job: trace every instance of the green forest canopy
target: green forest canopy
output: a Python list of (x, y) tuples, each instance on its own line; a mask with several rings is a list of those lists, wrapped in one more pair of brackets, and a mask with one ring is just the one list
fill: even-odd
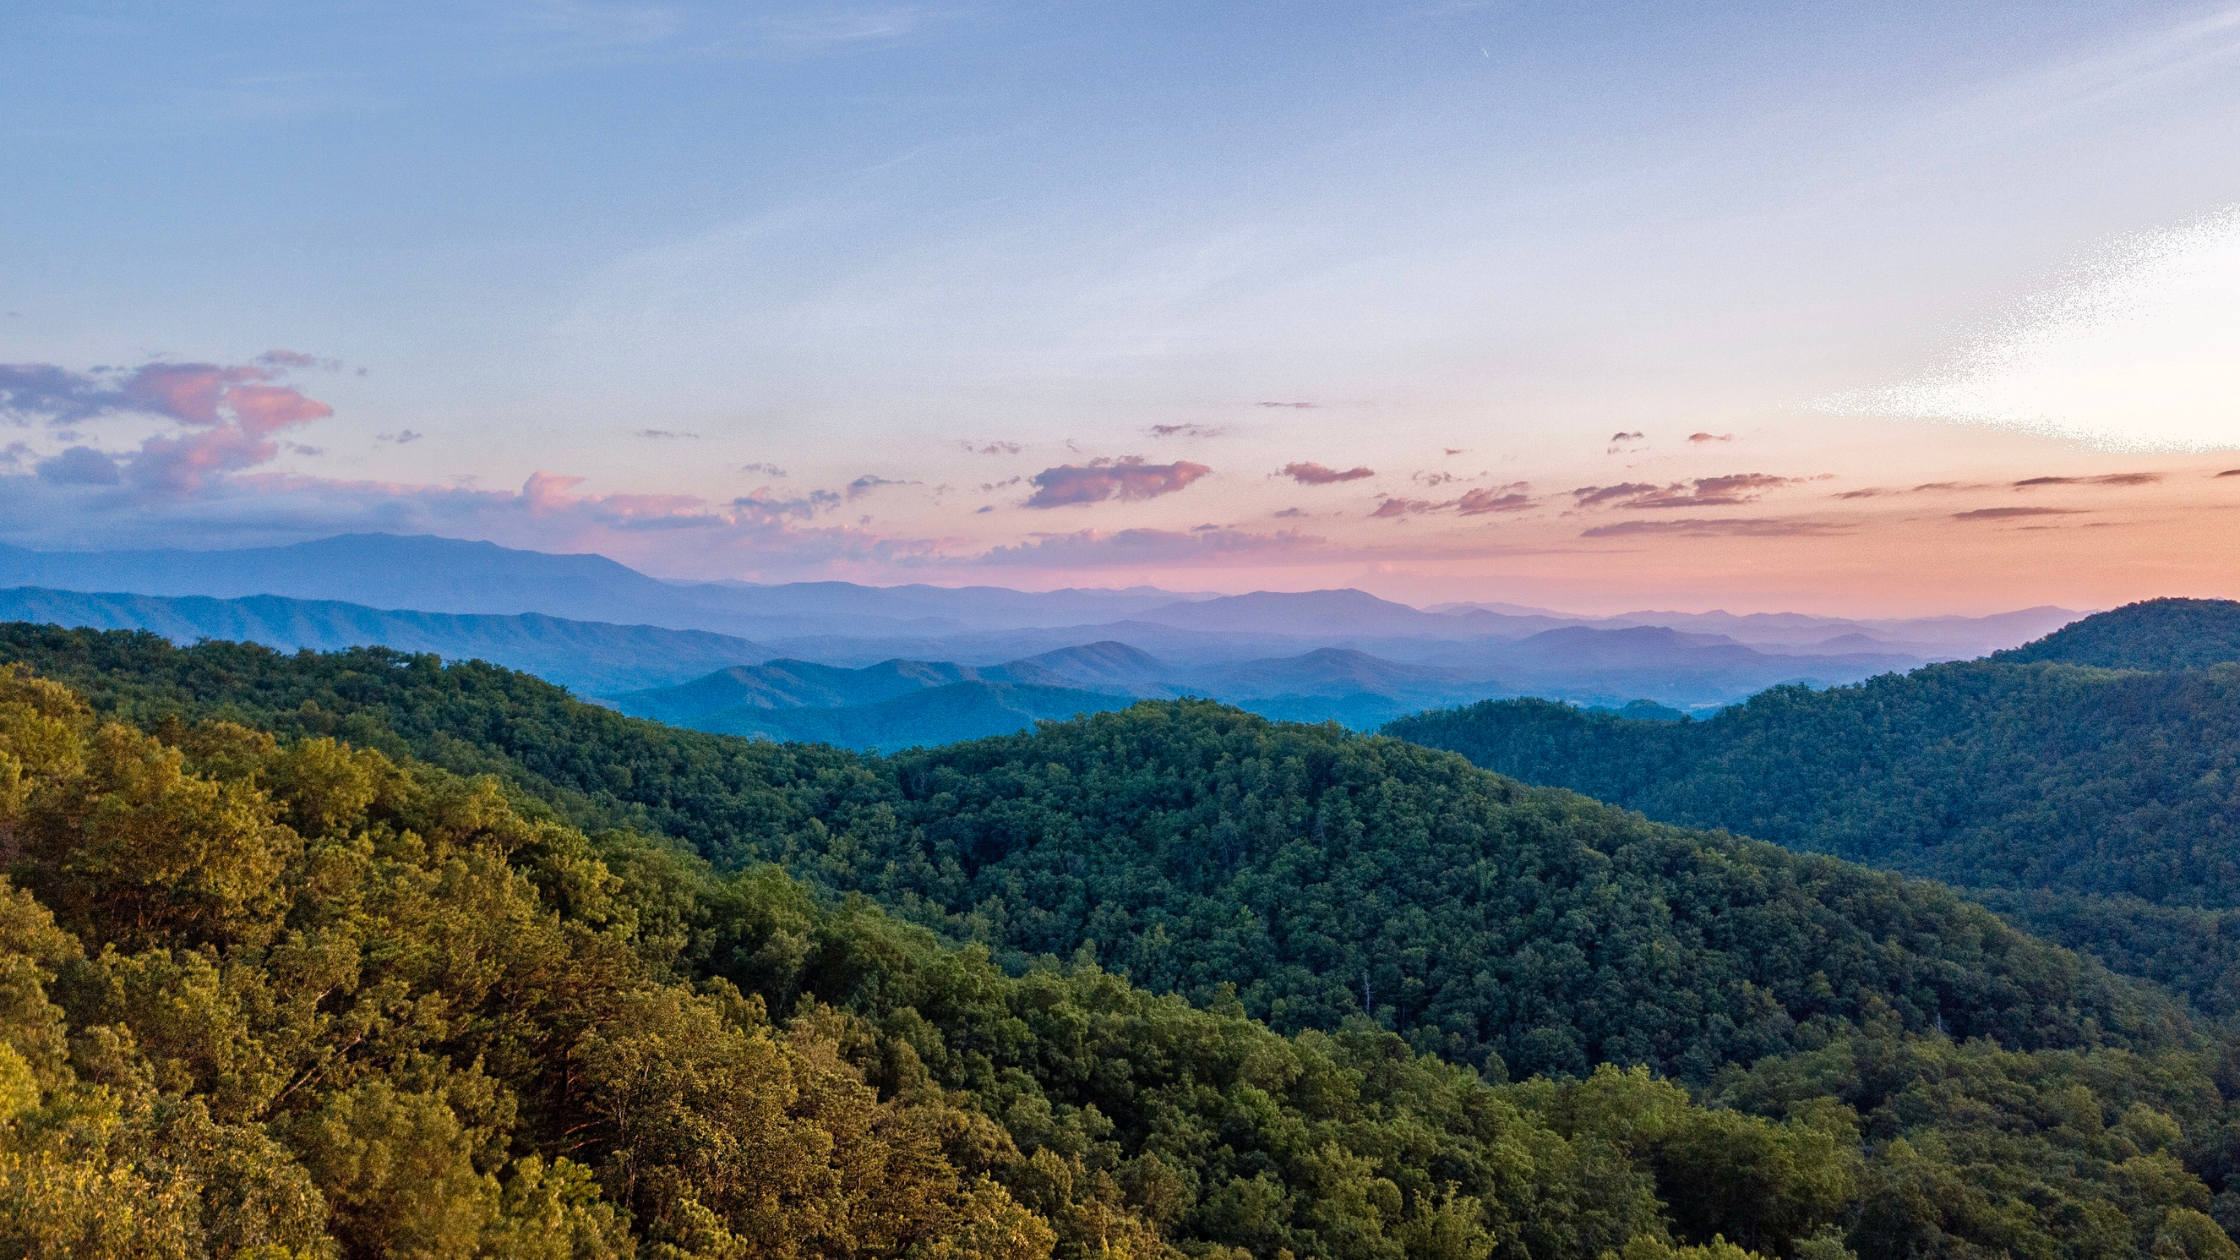
[(2240, 601), (2167, 598), (2139, 602), (2105, 613), (2083, 618), (2028, 644), (1992, 654), (1991, 660), (2017, 662), (2050, 661), (2111, 669), (2169, 671), (2201, 668), (2240, 659)]
[[(1830, 690), (1780, 687), (1698, 723), (1633, 722), (1538, 701), (1493, 702), (1402, 719), (1385, 728), (1393, 736), (1462, 753), (1475, 763), (1530, 782), (1562, 786), (1678, 824), (1722, 829), (1970, 888), (2031, 927), (2184, 991), (2219, 1014), (2240, 1011), (2240, 861), (2240, 603), (2163, 599), (2087, 618), (2026, 647), (1985, 660), (1947, 663)], [(2204, 663), (2201, 668), (2141, 673), (2143, 663)]]
[(160, 732), (180, 722), (227, 716), (293, 735), (327, 735), (467, 773), (498, 772), (579, 823), (670, 835), (726, 871), (773, 861), (826, 894), (865, 893), (901, 916), (989, 947), (1007, 968), (1084, 951), (1149, 988), (1209, 1004), (1229, 994), (1280, 1031), (1333, 1030), (1364, 1009), (1418, 1048), (1499, 1075), (1584, 1071), (1599, 1062), (1642, 1063), (1700, 1084), (1726, 1064), (1796, 1050), (1882, 1010), (1910, 1032), (1940, 1030), (2020, 1048), (2175, 1045), (2184, 1023), (2169, 1000), (2022, 934), (1938, 888), (1767, 845), (1669, 828), (1560, 792), (1524, 788), (1443, 753), (1321, 726), (1280, 725), (1207, 702), (1148, 703), (1019, 735), (876, 759), (816, 746), (758, 743), (660, 727), (589, 706), (523, 674), (376, 651), (288, 656), (226, 643), (178, 649), (152, 636), (9, 627), (6, 653), (86, 689), (98, 707)]
[(2198, 1038), (2141, 1053), (2115, 1048), (2018, 1051), (1911, 1031), (1873, 998), (1852, 1025), (1821, 1024), (1800, 1050), (1725, 1069), (1696, 1097), (1639, 1069), (1499, 1085), (1411, 1049), (1364, 1019), (1285, 1039), (1241, 1013), (1148, 994), (1085, 962), (1006, 975), (977, 947), (948, 945), (858, 899), (830, 904), (773, 866), (724, 874), (662, 842), (615, 829), (589, 836), (499, 785), (335, 740), (168, 713), (152, 734), (101, 717), (64, 687), (12, 670), (0, 675), (0, 810), (9, 870), (0, 883), (0, 1254), (281, 1260), (463, 1257), (1086, 1260), (1091, 1257), (1299, 1260), (1748, 1260), (1750, 1252), (1806, 1260), (2015, 1255), (2081, 1260), (2240, 1260), (2219, 1219), (2235, 1221), (2237, 1048)]

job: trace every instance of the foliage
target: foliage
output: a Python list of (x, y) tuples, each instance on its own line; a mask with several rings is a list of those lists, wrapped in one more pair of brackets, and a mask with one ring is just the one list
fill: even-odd
[[(1497, 1085), (1357, 1016), (1285, 1038), (1218, 993), (1202, 1008), (1139, 988), (1083, 959), (1005, 974), (981, 946), (954, 946), (858, 897), (833, 901), (768, 864), (725, 874), (667, 844), (518, 810), (498, 785), (314, 734), (284, 740), (240, 722), (155, 718), (153, 735), (107, 721), (56, 683), (0, 675), (0, 820), (10, 871), (0, 890), (0, 1255), (281, 1257), (1060, 1258), (1563, 1260), (1828, 1260), (2024, 1254), (2062, 1260), (2240, 1260), (2221, 1227), (2240, 1160), (2239, 1075), (2220, 1046), (2019, 1050), (1910, 1030), (1896, 1003), (1864, 990), (1853, 1020), (1809, 1020), (1773, 1055), (1715, 1072), (1702, 1098), (1639, 1067)], [(1324, 775), (1318, 810), (1356, 799), (1354, 773), (1415, 791), (1326, 816), (1323, 835), (1367, 836), (1375, 809), (1531, 833), (1581, 867), (1660, 874), (1659, 897), (1734, 880), (1781, 888), (1779, 855), (1675, 833), (1512, 785), (1403, 744), (1263, 723), (1211, 706), (1158, 706), (895, 764), (897, 813), (984, 777), (981, 807), (942, 818), (1027, 820), (1044, 794), (1133, 766), (1137, 821), (1193, 819), (1191, 790), (1238, 802), (1249, 780), (1272, 802), (1281, 775)], [(2062, 959), (1981, 919), (1981, 941), (2036, 968)], [(1943, 913), (1899, 880), (1853, 875), (1897, 909)], [(1598, 884), (1571, 918), (1623, 918), (1625, 890)], [(1922, 963), (1927, 988), (1972, 973)], [(1173, 758), (1209, 768), (1194, 788)]]
[(1992, 660), (2019, 662), (2050, 661), (2112, 669), (2162, 671), (2195, 669), (2240, 659), (2240, 601), (2164, 598), (2140, 602), (2074, 622), (2028, 645), (1992, 654)]
[[(2032, 930), (2173, 986), (2219, 1014), (2239, 1012), (2240, 942), (2224, 923), (2240, 905), (2240, 750), (2240, 662), (2174, 673), (2117, 672), (2068, 664), (1995, 660), (1943, 664), (1828, 691), (1776, 688), (1702, 722), (1632, 722), (1538, 701), (1494, 702), (1403, 719), (1385, 728), (1392, 736), (1461, 753), (1479, 765), (1532, 782), (1568, 787), (1672, 823), (1721, 829), (1996, 894), (1992, 902)], [(2103, 638), (2092, 617), (2040, 642)]]
[(2019, 1047), (2164, 1043), (2177, 1034), (2167, 1003), (2017, 933), (1937, 889), (1762, 845), (1673, 830), (1562, 793), (1527, 789), (1408, 743), (1270, 722), (1207, 702), (1149, 703), (1012, 736), (876, 759), (819, 747), (728, 740), (621, 718), (519, 674), (373, 651), (293, 657), (222, 643), (181, 650), (143, 636), (11, 627), (9, 649), (83, 680), (100, 705), (155, 729), (204, 713), (253, 718), (295, 735), (338, 735), (465, 771), (496, 770), (581, 823), (665, 831), (726, 869), (773, 861), (825, 891), (862, 893), (953, 938), (983, 941), (1013, 971), (1040, 955), (1070, 958), (1083, 948), (1143, 986), (1210, 1004), (1231, 986), (1247, 1012), (1286, 1032), (1334, 1028), (1364, 1013), (1424, 1050), (1500, 1073), (1580, 1072), (1603, 1060), (1644, 1064), (1700, 1082), (1724, 1064), (1797, 1048), (1815, 1023), (1856, 1021), (1871, 998), (1917, 1031), (1937, 1028)]
[(467, 1256), (1044, 1257), (1199, 1253), (1390, 1258), (1407, 1252), (1591, 1257), (1638, 1236), (1667, 1237), (1649, 1171), (1612, 1150), (1572, 1144), (1475, 1079), (1366, 1026), (1288, 1041), (1235, 1012), (1202, 1012), (1087, 966), (1011, 977), (859, 902), (830, 910), (771, 867), (724, 878), (668, 849), (521, 817), (494, 788), (319, 737), (286, 744), (233, 722), (204, 722), (158, 739), (106, 722), (53, 682), (0, 676), (0, 762), (11, 774), (4, 824), (14, 858), (0, 913), (0, 1254), (419, 1257)]

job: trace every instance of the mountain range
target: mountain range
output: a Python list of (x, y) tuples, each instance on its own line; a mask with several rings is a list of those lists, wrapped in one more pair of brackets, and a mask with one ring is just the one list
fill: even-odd
[(1145, 588), (1024, 592), (991, 587), (869, 587), (833, 581), (768, 585), (660, 580), (599, 556), (543, 554), (443, 538), (352, 534), (287, 546), (238, 550), (47, 553), (0, 547), (0, 617), (108, 629), (144, 629), (183, 643), (211, 637), (315, 651), (374, 644), (526, 670), (632, 712), (716, 731), (895, 748), (1003, 733), (1043, 719), (1114, 708), (1140, 697), (1210, 696), (1271, 717), (1370, 728), (1410, 711), (1529, 694), (1608, 708), (1639, 701), (1702, 712), (1780, 684), (1836, 685), (2015, 643), (2073, 618), (2066, 610), (2041, 608), (1990, 618), (1868, 622), (1788, 614), (1633, 614), (1601, 619), (1510, 605), (1412, 607), (1353, 590), (1212, 595)]
[(0, 590), (0, 620), (149, 631), (181, 643), (215, 639), (257, 643), (276, 648), (324, 650), (378, 644), (409, 652), (432, 652), (450, 659), (481, 659), (530, 672), (577, 690), (592, 694), (671, 683), (735, 662), (766, 658), (771, 650), (750, 641), (711, 632), (571, 620), (540, 613), (504, 615), (381, 610), (358, 604), (258, 595), (235, 599), (80, 592), (23, 587)]

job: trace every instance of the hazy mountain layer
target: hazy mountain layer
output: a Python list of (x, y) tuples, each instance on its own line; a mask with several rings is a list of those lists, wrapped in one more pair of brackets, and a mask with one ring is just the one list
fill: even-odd
[(771, 650), (750, 641), (707, 632), (567, 620), (536, 613), (507, 616), (381, 610), (348, 603), (260, 596), (229, 600), (17, 588), (0, 591), (0, 619), (108, 629), (148, 630), (183, 644), (206, 638), (253, 642), (286, 650), (381, 645), (408, 652), (433, 652), (450, 659), (481, 659), (525, 671), (588, 694), (661, 684), (696, 676), (716, 666), (768, 657)]
[[(285, 546), (223, 551), (37, 552), (0, 546), (0, 585), (227, 598), (264, 594), (461, 614), (542, 614), (579, 620), (709, 630), (780, 644), (780, 653), (854, 665), (894, 657), (991, 663), (1091, 641), (1119, 640), (1175, 662), (1288, 655), (1310, 646), (1345, 646), (1385, 656), (1406, 656), (1398, 644), (1527, 637), (1557, 627), (1660, 625), (1827, 655), (1826, 640), (1856, 634), (1876, 645), (1856, 650), (1926, 659), (1972, 655), (2021, 642), (2070, 618), (2059, 609), (2035, 609), (1996, 617), (1855, 621), (1799, 614), (1635, 613), (1603, 620), (1508, 605), (1448, 604), (1424, 611), (1352, 590), (1209, 597), (1151, 589), (1026, 592), (994, 587), (868, 587), (847, 583), (677, 583), (654, 578), (597, 555), (552, 555), (454, 539), (364, 533)], [(882, 640), (870, 653), (811, 649), (809, 640)], [(975, 636), (1057, 630), (1054, 636), (980, 645)]]

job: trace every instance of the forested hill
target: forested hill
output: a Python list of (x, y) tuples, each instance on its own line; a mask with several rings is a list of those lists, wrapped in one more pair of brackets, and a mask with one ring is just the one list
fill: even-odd
[(0, 653), (81, 688), (99, 708), (161, 734), (205, 717), (230, 716), (292, 735), (332, 736), (461, 771), (495, 771), (583, 824), (667, 832), (726, 869), (772, 860), (827, 891), (866, 893), (898, 913), (993, 947), (1016, 966), (1039, 954), (1094, 956), (1154, 989), (1218, 1003), (1230, 992), (1281, 1031), (1336, 1027), (1365, 1006), (1418, 1047), (1498, 1072), (1581, 1071), (1601, 1060), (1646, 1064), (1695, 1080), (1885, 1019), (1906, 1030), (1985, 1036), (2014, 1047), (2166, 1044), (2182, 1032), (2168, 1003), (2014, 930), (1938, 888), (1764, 845), (1659, 826), (1563, 792), (1524, 788), (1441, 752), (1328, 728), (1276, 724), (1206, 702), (1153, 703), (1011, 736), (880, 760), (813, 745), (775, 745), (666, 728), (590, 707), (526, 675), (374, 651), (288, 656), (228, 643), (179, 649), (152, 636), (20, 626), (0, 628)]
[(2137, 603), (2080, 620), (2029, 644), (1992, 654), (1991, 660), (2014, 662), (2049, 661), (2114, 669), (2168, 671), (2202, 668), (2222, 662), (2240, 660), (2240, 601), (2167, 598)]
[[(725, 877), (657, 842), (616, 831), (591, 838), (480, 782), (334, 740), (172, 715), (154, 735), (105, 721), (65, 687), (0, 669), (0, 827), (0, 1255), (193, 1260), (1290, 1260), (1885, 1260), (2016, 1255), (2042, 1260), (2240, 1260), (2223, 1222), (2240, 1222), (2227, 1047), (2024, 1052), (1903, 1030), (1888, 1010), (1722, 1078), (1700, 1099), (1639, 1069), (1502, 1084), (1422, 1054), (1358, 1016), (1336, 1032), (1280, 1037), (1227, 1003), (1212, 1011), (1152, 995), (1084, 962), (1012, 976), (859, 900), (830, 906), (772, 867)], [(259, 705), (295, 698), (250, 656), (204, 652), (168, 682), (231, 677)], [(356, 670), (411, 670), (365, 654), (324, 662), (344, 690)], [(187, 692), (150, 687), (137, 699), (164, 706)], [(129, 699), (131, 679), (111, 673), (108, 698)]]
[(1564, 786), (1678, 824), (1718, 828), (1983, 891), (1998, 906), (2063, 942), (2090, 947), (2119, 967), (2155, 977), (2220, 1010), (2240, 1009), (2240, 926), (2229, 912), (2240, 907), (2240, 662), (2170, 672), (2137, 672), (2144, 662), (2197, 661), (2228, 654), (2240, 605), (2206, 601), (2155, 601), (2088, 618), (2009, 655), (1933, 666), (1831, 690), (1776, 688), (1702, 722), (1640, 723), (1536, 701), (1495, 702), (1401, 719), (1385, 729), (1398, 738), (1462, 753), (1479, 765), (1535, 783)]

